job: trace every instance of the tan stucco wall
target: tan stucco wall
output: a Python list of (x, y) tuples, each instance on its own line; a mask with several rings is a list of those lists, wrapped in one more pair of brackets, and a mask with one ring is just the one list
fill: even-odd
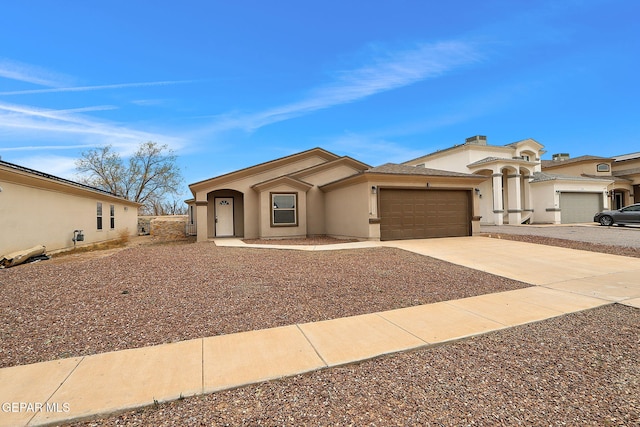
[[(234, 217), (236, 230), (235, 235), (239, 237), (252, 238), (260, 238), (260, 216), (260, 197), (258, 192), (251, 187), (256, 184), (326, 162), (326, 159), (316, 156), (312, 156), (258, 173), (232, 180), (226, 180), (221, 183), (208, 186), (204, 184), (199, 187), (195, 194), (195, 201), (209, 201), (208, 206), (197, 208), (198, 241), (206, 240), (206, 238), (215, 236), (215, 230), (213, 212), (213, 197), (219, 197), (218, 190), (234, 190), (244, 194), (241, 202), (239, 197), (234, 200)], [(206, 235), (201, 232), (205, 227), (201, 220), (206, 216)], [(242, 219), (237, 216), (241, 205)], [(238, 228), (241, 222), (243, 229)], [(222, 192), (219, 194), (230, 194)]]
[[(378, 197), (380, 193), (379, 188), (425, 188), (428, 181), (430, 188), (435, 189), (439, 188), (453, 189), (458, 188), (472, 191), (473, 205), (472, 216), (477, 216), (480, 211), (479, 197), (473, 189), (479, 184), (478, 179), (468, 180), (459, 180), (448, 178), (444, 178), (405, 176), (401, 177), (393, 176), (371, 176), (369, 180), (351, 185), (337, 188), (327, 191), (326, 198), (327, 234), (332, 236), (374, 240), (380, 239), (380, 227), (379, 223), (370, 224), (369, 219), (378, 219)], [(479, 221), (472, 221), (472, 233), (479, 233)], [(372, 192), (372, 187), (376, 187), (376, 193)], [(346, 216), (344, 212), (350, 212)]]
[[(206, 230), (206, 237), (215, 237), (214, 212), (214, 197), (234, 197), (234, 212), (235, 236), (249, 238), (264, 238), (295, 237), (327, 234), (325, 216), (325, 195), (317, 186), (356, 174), (358, 170), (346, 164), (332, 164), (328, 168), (306, 172), (308, 168), (326, 163), (327, 159), (321, 156), (313, 156), (296, 160), (289, 163), (254, 173), (240, 173), (236, 179), (234, 176), (214, 178), (210, 185), (198, 183), (193, 204), (197, 201), (207, 201), (206, 205), (197, 207), (198, 239), (203, 241), (202, 230)], [(296, 192), (298, 196), (298, 227), (271, 226), (271, 206), (269, 198), (271, 192)], [(312, 185), (310, 189), (305, 183), (299, 186), (286, 184), (282, 185), (269, 183), (255, 187), (256, 184), (263, 183), (296, 172), (301, 172), (294, 178)], [(200, 219), (206, 217), (206, 227)]]
[[(612, 165), (614, 171), (633, 170), (640, 169), (640, 158), (632, 159), (618, 162), (614, 162)], [(626, 175), (625, 177), (631, 180), (630, 186), (640, 185), (640, 173), (635, 173), (630, 175)]]
[(327, 234), (326, 219), (325, 194), (317, 187), (350, 176), (358, 172), (356, 170), (346, 165), (337, 165), (337, 166), (309, 175), (304, 175), (301, 179), (315, 186), (307, 191), (307, 235), (323, 235)]
[(606, 177), (611, 175), (611, 166), (609, 171), (605, 172), (597, 172), (597, 165), (602, 163), (609, 164), (609, 161), (597, 161), (593, 161), (572, 163), (564, 165), (560, 164), (559, 166), (555, 165), (551, 168), (545, 168), (545, 172), (556, 174), (572, 176), (581, 176), (582, 174)]
[[(263, 238), (306, 237), (307, 233), (307, 207), (306, 192), (286, 185), (280, 185), (261, 192), (260, 197), (259, 236)], [(271, 193), (295, 193), (297, 196), (297, 226), (271, 226)]]
[[(42, 244), (50, 251), (73, 247), (73, 230), (83, 230), (85, 241), (77, 245), (85, 245), (117, 238), (125, 229), (129, 235), (137, 235), (137, 207), (118, 202), (97, 193), (90, 193), (83, 196), (54, 189), (44, 189), (29, 185), (21, 184), (0, 179), (0, 234), (0, 255)], [(103, 230), (97, 230), (96, 210), (97, 202), (102, 202), (103, 214)], [(115, 229), (110, 229), (110, 205), (115, 205)]]
[(337, 237), (354, 238), (366, 240), (371, 239), (369, 223), (370, 213), (370, 184), (363, 182), (334, 190), (326, 193), (325, 199), (326, 205), (326, 230), (328, 235)]

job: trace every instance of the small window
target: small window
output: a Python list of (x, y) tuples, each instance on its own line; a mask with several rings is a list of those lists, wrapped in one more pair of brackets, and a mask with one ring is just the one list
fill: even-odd
[(602, 163), (597, 165), (597, 172), (609, 172), (610, 170), (610, 165), (605, 163)]
[(293, 226), (297, 225), (297, 210), (296, 206), (297, 198), (297, 194), (293, 193), (289, 194), (277, 193), (271, 193), (272, 213), (272, 226)]
[(102, 214), (103, 216), (102, 208), (102, 204), (101, 202), (97, 202), (97, 230), (102, 230), (103, 226), (102, 221)]
[(115, 207), (114, 205), (110, 205), (110, 227), (111, 229), (115, 229)]
[(521, 158), (526, 161), (528, 161), (526, 162), (530, 161), (530, 156), (528, 155), (522, 155)]

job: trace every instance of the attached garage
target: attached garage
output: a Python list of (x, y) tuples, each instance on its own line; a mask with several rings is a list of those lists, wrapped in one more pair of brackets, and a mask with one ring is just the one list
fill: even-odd
[(593, 222), (594, 214), (603, 210), (602, 201), (602, 193), (568, 192), (562, 192), (560, 196), (561, 224)]
[(380, 240), (414, 239), (448, 237), (468, 236), (472, 234), (472, 195), (470, 190), (448, 189), (413, 189), (381, 188), (379, 196), (380, 228)]

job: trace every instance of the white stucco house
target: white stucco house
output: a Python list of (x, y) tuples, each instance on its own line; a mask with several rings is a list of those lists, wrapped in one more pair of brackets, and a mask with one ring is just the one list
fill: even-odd
[[(459, 145), (422, 156), (404, 163), (411, 166), (442, 169), (491, 177), (479, 186), (481, 224), (496, 224), (548, 223), (553, 224), (591, 222), (595, 213), (610, 206), (610, 191), (617, 183), (621, 183), (625, 178), (612, 176), (612, 159), (588, 156), (577, 161), (570, 161), (567, 154), (554, 155), (552, 161), (542, 161), (541, 157), (545, 152), (543, 145), (533, 139), (527, 139), (504, 145), (489, 145), (485, 136), (474, 136)], [(588, 165), (586, 169), (566, 168), (570, 165), (583, 166)]]

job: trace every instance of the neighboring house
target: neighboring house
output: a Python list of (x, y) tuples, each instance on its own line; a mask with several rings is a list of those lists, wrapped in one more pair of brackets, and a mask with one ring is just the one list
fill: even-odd
[(567, 175), (587, 179), (595, 179), (607, 184), (606, 188), (601, 187), (600, 193), (605, 197), (601, 198), (602, 203), (598, 206), (593, 203), (587, 205), (584, 209), (596, 212), (603, 209), (618, 209), (631, 204), (640, 202), (640, 153), (634, 153), (607, 158), (590, 155), (571, 158), (568, 153), (555, 154), (552, 161), (542, 161), (542, 169), (543, 173)]
[(85, 239), (77, 244), (89, 244), (117, 238), (123, 233), (135, 235), (137, 231), (137, 214), (140, 204), (125, 199), (101, 190), (0, 160), (0, 256), (12, 252), (29, 248), (38, 245), (44, 245), (50, 251), (73, 247), (80, 230)]
[(457, 236), (468, 236), (479, 229), (478, 204), (479, 198), (477, 188), (487, 178), (479, 175), (389, 164), (374, 168), (347, 156), (338, 156), (319, 147), (195, 183), (189, 186), (194, 198), (187, 201), (189, 208), (189, 222), (195, 226), (198, 242), (216, 237), (273, 238), (290, 238), (317, 235), (373, 240)]
[(485, 176), (487, 179), (479, 185), (480, 208), (481, 224), (519, 224), (533, 221), (535, 212), (533, 197), (532, 180), (535, 174), (540, 172), (540, 157), (545, 152), (542, 145), (533, 139), (527, 139), (502, 146), (488, 145), (486, 136), (476, 136), (466, 139), (465, 143), (442, 150), (408, 161), (402, 164), (422, 168), (433, 168)]
[(612, 163), (614, 159), (589, 155), (571, 158), (568, 153), (554, 154), (552, 160), (542, 161), (542, 174), (538, 179), (541, 183), (539, 188), (543, 189), (546, 184), (549, 188), (548, 195), (555, 191), (558, 199), (558, 209), (555, 214), (556, 223), (559, 216), (560, 223), (592, 222), (595, 213), (612, 206), (610, 196), (616, 191), (621, 194), (624, 190), (628, 194), (629, 182), (625, 179), (612, 176)]
[(623, 188), (628, 192), (613, 189), (613, 207), (618, 208), (635, 203), (640, 203), (640, 152), (625, 155), (615, 156), (612, 165), (612, 175), (616, 178), (621, 178), (628, 181), (628, 187)]
[(623, 155), (612, 158), (593, 156), (582, 156), (571, 159), (568, 153), (554, 154), (552, 160), (540, 160), (545, 152), (542, 145), (531, 138), (502, 146), (489, 145), (485, 136), (475, 136), (467, 139), (464, 143), (417, 158), (404, 163), (411, 166), (435, 168), (483, 175), (491, 178), (479, 186), (481, 196), (480, 210), (481, 224), (495, 224), (548, 223), (552, 224), (592, 222), (595, 213), (611, 207), (617, 209), (640, 200), (640, 153)]

